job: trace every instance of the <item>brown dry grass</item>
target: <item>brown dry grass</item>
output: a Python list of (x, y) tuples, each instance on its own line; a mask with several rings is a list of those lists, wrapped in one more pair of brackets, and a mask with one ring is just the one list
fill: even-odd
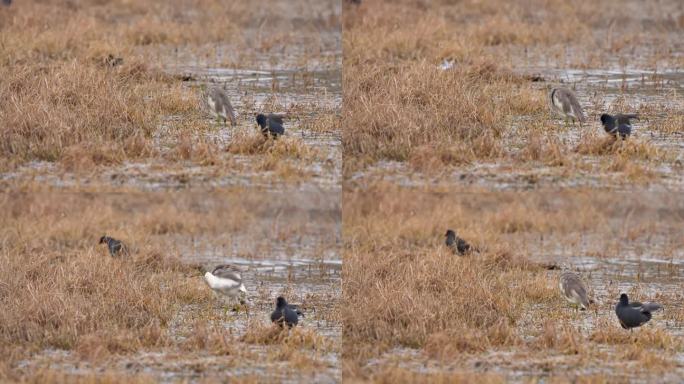
[[(32, 67), (30, 63), (23, 67), (0, 67), (4, 81), (0, 87), (3, 103), (3, 115), (2, 134), (6, 139), (0, 149), (3, 157), (26, 161), (34, 159), (51, 161), (86, 157), (98, 164), (118, 163), (124, 159), (150, 156), (152, 149), (149, 140), (159, 121), (159, 117), (165, 114), (187, 112), (190, 108), (187, 104), (171, 105), (168, 101), (160, 102), (166, 98), (181, 97), (179, 86), (170, 84), (163, 76), (132, 64), (128, 67), (115, 71), (93, 65), (86, 62), (73, 61), (48, 65), (43, 69)], [(153, 95), (148, 101), (144, 99)]]
[(152, 377), (148, 377), (144, 375), (134, 374), (122, 374), (114, 372), (105, 372), (94, 374), (72, 374), (52, 369), (46, 369), (35, 372), (32, 372), (24, 378), (17, 382), (25, 384), (58, 383), (62, 383), (67, 382), (77, 384), (114, 384), (123, 382), (135, 384), (149, 384), (157, 382)]
[(236, 344), (236, 336), (223, 327), (210, 323), (205, 319), (200, 319), (193, 324), (191, 335), (182, 342), (182, 348), (189, 353), (200, 350), (209, 352), (214, 355), (239, 355), (244, 353)]
[[(537, 261), (553, 261), (544, 254), (566, 248), (571, 255), (588, 254), (598, 258), (620, 258), (627, 245), (650, 241), (651, 236), (659, 236), (659, 256), (644, 249), (646, 257), (672, 258), (683, 242), (676, 229), (681, 225), (681, 205), (665, 194), (638, 195), (588, 190), (518, 192), (484, 192), (476, 189), (404, 188), (385, 183), (375, 183), (361, 190), (345, 190), (344, 197), (345, 262), (343, 268), (343, 293), (346, 304), (359, 310), (343, 312), (345, 377), (374, 381), (389, 374), (403, 375), (398, 368), (392, 368), (394, 358), (415, 364), (428, 359), (436, 364), (448, 364), (446, 369), (438, 368), (419, 374), (410, 369), (411, 374), (425, 379), (449, 371), (471, 373), (473, 361), (486, 361), (492, 353), (514, 351), (516, 364), (524, 371), (526, 359), (539, 359), (545, 370), (563, 375), (563, 364), (578, 360), (581, 367), (591, 366), (592, 357), (605, 353), (604, 359), (615, 365), (638, 359), (653, 374), (676, 364), (674, 355), (684, 348), (671, 328), (665, 329), (678, 313), (677, 298), (658, 297), (676, 308), (665, 324), (660, 313), (649, 325), (632, 335), (620, 328), (614, 317), (613, 306), (619, 291), (612, 281), (625, 278), (613, 275), (607, 292), (602, 292), (595, 309), (581, 313), (572, 311), (558, 295), (558, 273), (546, 271)], [(483, 251), (468, 257), (454, 257), (443, 245), (445, 228), (452, 228)], [(626, 344), (635, 349), (629, 354), (602, 351)], [(593, 318), (591, 331), (587, 332), (579, 318)], [(402, 349), (417, 350), (418, 358), (404, 357)], [(574, 259), (566, 258), (561, 261), (571, 268)], [(659, 353), (658, 360), (648, 357)]]
[[(0, 315), (0, 326), (5, 355), (11, 347), (29, 348), (33, 350), (46, 348), (75, 349), (80, 356), (96, 358), (109, 354), (131, 353), (142, 348), (157, 348), (169, 343), (164, 331), (179, 305), (195, 302), (206, 302), (210, 297), (207, 291), (193, 281), (197, 279), (198, 272), (180, 263), (173, 255), (160, 248), (144, 247), (125, 260), (108, 257), (101, 247), (97, 247), (97, 240), (113, 220), (112, 213), (101, 210), (99, 204), (82, 204), (77, 208), (70, 204), (77, 200), (72, 196), (61, 196), (57, 200), (46, 195), (33, 199), (21, 193), (2, 195), (3, 221), (7, 225), (1, 233), (2, 241), (0, 277), (2, 306), (5, 310)], [(75, 216), (65, 216), (66, 209), (70, 211)]]
[[(273, 254), (275, 246), (282, 253), (304, 257), (301, 250), (279, 245), (280, 241), (298, 238), (300, 245), (319, 232), (331, 233), (340, 217), (334, 204), (326, 208), (326, 202), (300, 207), (296, 193), (274, 200), (269, 193), (240, 188), (211, 192), (90, 193), (46, 191), (28, 188), (0, 193), (0, 220), (5, 224), (0, 231), (0, 347), (0, 378), (11, 381), (54, 380), (38, 372), (21, 369), (16, 362), (52, 349), (69, 351), (69, 359), (96, 367), (151, 351), (192, 356), (204, 355), (227, 357), (226, 364), (237, 364), (245, 359), (256, 362), (282, 361), (298, 373), (323, 367), (319, 354), (336, 353), (337, 341), (319, 334), (316, 329), (302, 329), (271, 342), (273, 350), (266, 354), (253, 353), (243, 348), (253, 341), (242, 341), (239, 334), (226, 325), (224, 316), (215, 317), (216, 301), (204, 283), (193, 257), (204, 252), (214, 252), (239, 238), (254, 246), (239, 248), (240, 257), (255, 258)], [(329, 300), (327, 291), (303, 296), (319, 310), (310, 315), (310, 321), (336, 322), (335, 307), (322, 307), (318, 297)], [(267, 319), (273, 300), (271, 288), (254, 284), (256, 306), (253, 310), (258, 319)], [(124, 259), (112, 258), (98, 240), (105, 233), (125, 241), (132, 254)], [(315, 255), (329, 251), (339, 240), (332, 238), (314, 244), (308, 252)], [(69, 372), (56, 370), (48, 373), (67, 376)], [(264, 375), (274, 374), (266, 368)], [(311, 352), (304, 357), (301, 350)], [(265, 236), (273, 241), (261, 241)]]
[[(446, 357), (464, 352), (483, 351), (493, 346), (514, 345), (519, 341), (510, 326), (516, 322), (523, 304), (529, 300), (528, 289), (517, 284), (518, 278), (533, 282), (537, 277), (514, 263), (501, 264), (493, 260), (496, 255), (472, 260), (446, 259), (443, 252), (413, 250), (405, 252), (383, 252), (383, 258), (372, 264), (362, 262), (354, 257), (348, 259), (345, 287), (359, 287), (358, 290), (349, 289), (344, 293), (353, 299), (354, 305), (365, 310), (353, 314), (353, 319), (347, 319), (345, 330), (345, 343), (353, 344), (358, 340), (375, 340), (380, 343), (396, 344), (409, 347), (425, 347), (429, 355)], [(372, 295), (366, 291), (366, 281), (375, 281)], [(542, 299), (548, 301), (554, 292), (547, 290)]]
[[(551, 67), (588, 68), (608, 67), (615, 57), (631, 58), (635, 47), (648, 45), (653, 51), (651, 65), (664, 58), (677, 62), (678, 58), (668, 53), (668, 42), (676, 33), (681, 17), (674, 24), (669, 15), (679, 10), (673, 1), (648, 9), (649, 27), (637, 28), (640, 3), (632, 2), (616, 9), (610, 1), (582, 1), (573, 3), (573, 7), (556, 0), (517, 1), (513, 2), (449, 1), (426, 2), (406, 0), (397, 2), (365, 1), (360, 7), (348, 7), (344, 21), (344, 134), (345, 174), (380, 160), (396, 160), (410, 163), (416, 170), (432, 172), (446, 166), (457, 166), (474, 162), (515, 160), (523, 163), (540, 162), (554, 166), (572, 167), (582, 159), (572, 156), (574, 147), (566, 142), (560, 125), (548, 111), (546, 90), (519, 72), (521, 66), (547, 65)], [(679, 118), (675, 108), (664, 108), (669, 115), (660, 129), (671, 133)], [(445, 59), (453, 60), (455, 67), (445, 72), (437, 66)], [(606, 13), (622, 21), (618, 23), (605, 23)], [(600, 124), (593, 120), (588, 129), (600, 131)], [(681, 104), (681, 99), (675, 95), (672, 102)], [(638, 155), (630, 154), (630, 159), (642, 159)]]
[(295, 327), (291, 329), (281, 328), (272, 324), (255, 323), (250, 324), (245, 334), (241, 337), (241, 341), (251, 344), (264, 345), (270, 345), (275, 344), (288, 346), (295, 350), (304, 349), (302, 348), (324, 351), (332, 349), (332, 345), (328, 339), (311, 330), (300, 327)]
[(594, 332), (590, 337), (591, 341), (604, 344), (629, 345), (642, 348), (655, 347), (666, 350), (672, 351), (681, 350), (683, 346), (681, 340), (662, 329), (652, 329), (646, 328), (639, 332), (632, 334), (624, 332), (621, 328), (611, 327), (607, 324), (602, 324), (601, 329)]
[[(467, 217), (463, 206), (455, 205), (437, 194), (415, 194), (387, 186), (367, 191), (362, 196), (345, 194), (345, 236), (349, 245), (345, 256), (344, 295), (349, 304), (362, 309), (345, 315), (344, 343), (350, 348), (344, 352), (347, 358), (362, 357), (368, 344), (383, 348), (398, 345), (415, 348), (424, 347), (429, 355), (445, 358), (465, 352), (479, 352), (495, 347), (517, 345), (520, 341), (512, 328), (518, 320), (523, 306), (531, 300), (549, 301), (555, 294), (537, 268), (511, 250), (500, 249), (488, 241), (485, 254), (471, 258), (456, 258), (450, 255), (435, 238), (449, 227), (461, 228), (462, 235), (478, 244), (497, 235), (468, 227), (460, 218)], [(496, 216), (481, 220), (490, 223), (490, 228), (504, 232), (530, 231), (528, 224), (516, 222), (496, 223)], [(504, 208), (500, 217), (515, 218), (515, 214)], [(529, 285), (519, 283), (526, 280)]]
[(280, 159), (289, 158), (307, 161), (313, 161), (318, 155), (317, 150), (303, 144), (298, 138), (290, 137), (283, 137), (276, 139), (266, 138), (262, 135), (258, 133), (252, 133), (238, 132), (227, 149), (229, 153), (250, 155), (257, 154), (265, 154), (274, 161)]
[[(0, 145), (0, 166), (3, 170), (35, 159), (62, 163), (67, 170), (88, 170), (97, 165), (119, 164), (127, 160), (157, 158), (162, 154), (152, 135), (163, 125), (166, 132), (176, 137), (171, 149), (164, 157), (165, 161), (191, 160), (202, 165), (222, 164), (220, 157), (202, 140), (188, 140), (187, 132), (205, 133), (212, 128), (198, 108), (199, 90), (184, 85), (178, 77), (165, 74), (173, 60), (178, 65), (178, 50), (199, 57), (218, 57), (218, 45), (230, 46), (245, 53), (231, 55), (227, 66), (258, 65), (260, 55), (297, 56), (302, 54), (285, 49), (290, 44), (306, 49), (303, 66), (312, 58), (317, 59), (328, 43), (320, 34), (336, 32), (340, 25), (332, 2), (302, 2), (296, 5), (285, 2), (226, 4), (220, 1), (175, 1), (105, 2), (94, 0), (75, 3), (66, 0), (46, 3), (29, 1), (13, 4), (0, 12), (0, 88), (0, 134), (4, 139)], [(109, 54), (125, 59), (120, 67), (110, 68), (105, 62)]]
[[(501, 137), (509, 122), (508, 115), (531, 111), (541, 112), (544, 105), (540, 97), (530, 100), (533, 104), (511, 105), (508, 100), (521, 98), (521, 94), (515, 80), (509, 74), (499, 75), (495, 63), (485, 63), (478, 67), (444, 72), (427, 62), (421, 62), (412, 66), (400, 67), (390, 64), (378, 64), (370, 70), (355, 71), (354, 82), (347, 80), (345, 84), (345, 111), (344, 152), (346, 156), (355, 157), (406, 161), (413, 156), (420, 156), (421, 148), (435, 147), (443, 163), (457, 164), (478, 159), (500, 158), (504, 152)], [(481, 86), (483, 81), (489, 81), (487, 88)], [(345, 71), (349, 71), (348, 66), (345, 60)], [(459, 156), (447, 155), (458, 152)]]

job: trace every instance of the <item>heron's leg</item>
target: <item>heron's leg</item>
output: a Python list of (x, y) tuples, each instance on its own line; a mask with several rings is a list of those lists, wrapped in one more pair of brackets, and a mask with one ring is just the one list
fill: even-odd
[(233, 317), (238, 314), (239, 314), (240, 310), (239, 304), (238, 304), (232, 299), (231, 298), (230, 303), (230, 304), (225, 307), (227, 316)]
[(214, 300), (210, 301), (208, 304), (208, 309), (211, 314), (211, 318), (214, 319), (215, 317), (215, 309), (216, 301), (218, 298), (216, 291), (212, 290), (212, 296)]
[(247, 302), (247, 298), (246, 294), (241, 293), (236, 296), (235, 312), (239, 312), (244, 309), (244, 311), (248, 313), (249, 307)]
[(227, 315), (228, 309), (228, 308), (225, 301), (225, 296), (222, 295), (217, 292), (212, 290), (215, 299), (218, 301), (219, 307), (223, 312), (223, 316)]
[(238, 313), (240, 312), (240, 301), (238, 297), (236, 296), (232, 298), (233, 303), (232, 307), (232, 311)]

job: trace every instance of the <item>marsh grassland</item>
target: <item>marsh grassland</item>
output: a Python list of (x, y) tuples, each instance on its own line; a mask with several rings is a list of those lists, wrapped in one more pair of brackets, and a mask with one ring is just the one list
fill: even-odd
[[(341, 324), (337, 305), (340, 294), (341, 57), (340, 4), (334, 1), (58, 1), (16, 1), (0, 8), (0, 296), (0, 381), (29, 383), (72, 382), (84, 383), (153, 382), (340, 382)], [(233, 311), (234, 304), (218, 300), (203, 280), (203, 269), (229, 262), (240, 268), (248, 293), (246, 303)], [(214, 85), (224, 88), (238, 116), (235, 128), (216, 121), (203, 105), (204, 90)], [(306, 315), (292, 332), (279, 332), (268, 320), (278, 294), (301, 306)], [(257, 111), (285, 115), (285, 137), (265, 140), (254, 124)], [(128, 257), (114, 259), (98, 241), (105, 234), (124, 241), (131, 251)]]
[[(36, 189), (1, 193), (0, 199), (3, 227), (0, 233), (0, 298), (3, 310), (0, 316), (1, 358), (0, 375), (3, 381), (54, 382), (64, 381), (99, 382), (104, 376), (114, 381), (137, 379), (147, 382), (220, 381), (302, 380), (309, 379), (327, 382), (340, 381), (338, 357), (342, 336), (337, 302), (340, 294), (340, 204), (319, 194), (291, 191), (287, 194), (240, 188), (210, 191), (99, 193)], [(248, 292), (247, 306), (234, 313), (229, 300), (222, 304), (203, 281), (201, 268), (229, 262), (241, 268)], [(269, 316), (277, 295), (285, 295), (292, 302), (301, 304), (306, 314), (298, 330), (280, 333), (270, 325)], [(104, 233), (124, 241), (132, 253), (128, 257), (112, 258), (98, 240)]]
[[(349, 311), (343, 311), (343, 376), (349, 382), (539, 383), (680, 382), (684, 376), (681, 290), (684, 241), (681, 193), (684, 189), (684, 100), (682, 96), (684, 57), (684, 8), (680, 1), (600, 1), (370, 1), (344, 6), (343, 217), (343, 298)], [(659, 301), (666, 307), (647, 324), (631, 332), (621, 329), (613, 310), (622, 291), (641, 301)], [(580, 273), (597, 304), (588, 311), (576, 311), (559, 295), (559, 271), (547, 269), (555, 264)], [(549, 89), (560, 86), (574, 90), (588, 118), (583, 126), (568, 124), (550, 111)], [(604, 132), (598, 117), (604, 112), (640, 113), (629, 140), (615, 140)], [(443, 245), (448, 227), (482, 250), (468, 257), (456, 257)]]
[[(684, 373), (683, 315), (681, 301), (684, 207), (680, 198), (670, 194), (615, 192), (589, 189), (494, 192), (473, 188), (407, 188), (380, 182), (365, 190), (345, 191), (343, 288), (345, 304), (357, 310), (342, 312), (344, 380), (384, 382), (567, 382), (679, 381)], [(622, 330), (613, 312), (621, 291), (644, 301), (661, 301), (666, 311), (654, 314), (652, 322), (632, 332)], [(573, 310), (559, 294), (557, 270), (546, 270), (547, 265), (563, 265), (581, 273), (597, 305), (586, 311)], [(455, 228), (461, 236), (481, 249), (480, 253), (465, 257), (454, 256), (444, 245), (445, 228)]]
[[(152, 1), (18, 2), (0, 12), (0, 133), (3, 139), (0, 149), (2, 180), (49, 178), (58, 183), (107, 183), (114, 174), (119, 184), (135, 184), (160, 179), (186, 178), (181, 185), (210, 183), (224, 185), (299, 183), (335, 185), (341, 169), (340, 133), (341, 85), (340, 4), (334, 1), (307, 1), (295, 2), (273, 1), (254, 3), (228, 3), (217, 1)], [(237, 113), (237, 128), (220, 125), (203, 109), (203, 90), (210, 86), (224, 87)], [(276, 142), (266, 142), (257, 131), (254, 117), (257, 112), (285, 114), (287, 136)], [(113, 66), (118, 57), (124, 61)]]
[[(411, 186), (433, 181), (466, 182), (500, 188), (554, 184), (571, 186), (620, 185), (651, 182), (682, 187), (682, 134), (684, 102), (682, 95), (684, 56), (684, 10), (680, 1), (639, 2), (583, 1), (569, 3), (552, 0), (514, 1), (366, 1), (360, 6), (344, 7), (344, 172), (346, 180), (391, 180)], [(565, 124), (549, 111), (548, 91), (558, 85), (575, 90), (589, 120), (582, 128)], [(643, 117), (635, 126), (635, 135), (626, 142), (614, 142), (603, 131), (598, 118), (604, 112), (636, 112)], [(439, 67), (446, 61), (452, 67), (445, 70)]]

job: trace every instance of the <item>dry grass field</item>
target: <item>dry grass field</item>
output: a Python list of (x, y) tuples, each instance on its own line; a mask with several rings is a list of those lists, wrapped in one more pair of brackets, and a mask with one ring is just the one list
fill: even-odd
[[(682, 96), (684, 73), (684, 6), (678, 1), (478, 1), (370, 0), (344, 6), (343, 29), (343, 181), (343, 299), (350, 311), (343, 311), (343, 376), (347, 382), (424, 383), (534, 383), (681, 382), (684, 372), (682, 281), (684, 207), (679, 197), (684, 189), (684, 100)], [(629, 333), (621, 328), (613, 310), (622, 291), (635, 300), (661, 302), (665, 308), (646, 325)], [(560, 271), (548, 267), (561, 266), (581, 274), (596, 304), (586, 311), (575, 310), (562, 298), (558, 287)], [(566, 124), (549, 109), (549, 89), (560, 86), (573, 89), (588, 118), (586, 124)], [(629, 140), (615, 140), (605, 133), (598, 117), (603, 113), (634, 112), (641, 115)], [(444, 246), (444, 233), (449, 227), (481, 250), (468, 257), (456, 257)]]
[[(109, 1), (19, 1), (0, 9), (0, 199), (0, 381), (27, 383), (189, 382), (340, 381), (341, 324), (338, 306), (340, 287), (341, 64), (340, 3), (333, 1), (290, 1), (240, 2), (179, 0)], [(227, 263), (240, 267), (248, 292), (245, 304), (238, 306), (215, 297), (203, 280), (203, 270)], [(238, 116), (235, 128), (215, 121), (204, 106), (204, 92), (213, 85), (224, 88)], [(306, 315), (292, 332), (278, 332), (268, 320), (278, 294), (301, 306)], [(277, 140), (264, 139), (254, 123), (258, 111), (284, 114), (286, 134)], [(105, 234), (124, 241), (131, 251), (128, 257), (114, 259), (98, 241)]]
[[(325, 382), (340, 381), (338, 358), (341, 342), (341, 326), (337, 304), (340, 293), (340, 222), (339, 199), (330, 199), (323, 194), (292, 191), (262, 191), (240, 188), (210, 191), (160, 192), (76, 192), (36, 187), (0, 193), (0, 302), (3, 310), (0, 314), (0, 380), (4, 382), (95, 382), (140, 379), (145, 382), (168, 381), (193, 381), (218, 382), (231, 378), (245, 381), (314, 379)], [(241, 267), (248, 292), (247, 306), (235, 313), (213, 296), (199, 269), (229, 262)], [(281, 294), (303, 306), (306, 316), (297, 330), (280, 333), (268, 321), (276, 296)], [(132, 252), (128, 257), (112, 258), (98, 240), (104, 233), (124, 241)]]
[[(342, 312), (344, 380), (383, 382), (538, 382), (608, 382), (636, 380), (678, 382), (684, 374), (682, 278), (684, 207), (678, 196), (665, 193), (605, 191), (590, 189), (491, 192), (478, 188), (407, 188), (381, 182), (366, 189), (344, 191), (344, 237), (343, 294), (346, 305), (356, 309)], [(642, 301), (658, 301), (666, 307), (648, 324), (631, 332), (621, 329), (613, 310), (621, 291)], [(564, 266), (580, 272), (597, 304), (585, 312), (571, 308), (559, 294), (557, 270), (547, 270), (546, 265)], [(450, 227), (466, 239), (482, 251), (467, 257), (454, 256), (444, 245), (444, 233)]]
[[(221, 1), (217, 0), (15, 0), (0, 10), (0, 383), (212, 383), (216, 382), (547, 383), (681, 382), (684, 377), (684, 234), (684, 3), (677, 0), (578, 0), (570, 3), (559, 0), (322, 0)], [(219, 299), (204, 282), (203, 271), (227, 262), (240, 268), (248, 292), (243, 303)], [(659, 302), (665, 307), (647, 324), (630, 332), (621, 328), (613, 310), (622, 291), (634, 300)], [(580, 273), (595, 303), (586, 312), (571, 308), (558, 291), (559, 266)], [(574, 90), (587, 116), (586, 124), (567, 124), (549, 109), (549, 90), (560, 85)], [(618, 141), (605, 133), (598, 119), (603, 112), (640, 113), (631, 138)], [(280, 294), (306, 312), (295, 330), (281, 331), (268, 318)], [(215, 85), (225, 90), (236, 112), (236, 126), (217, 121), (205, 104), (205, 92)], [(264, 138), (255, 124), (256, 113), (282, 114), (286, 134), (278, 139)], [(479, 249), (464, 258), (452, 254), (443, 242), (448, 227)], [(105, 234), (124, 241), (131, 254), (114, 258), (99, 240)]]
[[(500, 184), (526, 185), (530, 177), (538, 177), (536, 183), (609, 184), (656, 182), (681, 187), (683, 124), (684, 9), (680, 1), (582, 1), (570, 3), (553, 0), (510, 1), (368, 1), (358, 6), (346, 6), (343, 25), (344, 69), (344, 173), (346, 178), (394, 179), (403, 182), (411, 178), (417, 186), (432, 178), (458, 182), (463, 178), (488, 179), (493, 186)], [(561, 85), (575, 90), (589, 119), (583, 127), (566, 125), (549, 111), (548, 90)], [(642, 119), (635, 124), (635, 135), (626, 142), (614, 142), (603, 131), (599, 119), (601, 112), (640, 112)], [(447, 61), (451, 69), (439, 68)]]
[[(24, 179), (36, 175), (60, 175), (61, 180), (84, 175), (99, 182), (98, 173), (116, 168), (125, 174), (131, 163), (163, 172), (167, 167), (196, 166), (202, 171), (196, 178), (270, 173), (276, 180), (321, 180), (328, 183), (341, 170), (341, 152), (339, 148), (341, 39), (340, 34), (340, 5), (333, 1), (227, 3), (219, 1), (21, 1), (0, 9), (0, 134), (4, 139), (0, 145), (0, 169)], [(212, 84), (225, 87), (239, 117), (236, 129), (223, 128), (201, 107), (204, 89)], [(288, 135), (277, 143), (263, 142), (253, 118), (257, 112), (285, 113)], [(124, 59), (120, 65), (111, 65), (118, 58)]]

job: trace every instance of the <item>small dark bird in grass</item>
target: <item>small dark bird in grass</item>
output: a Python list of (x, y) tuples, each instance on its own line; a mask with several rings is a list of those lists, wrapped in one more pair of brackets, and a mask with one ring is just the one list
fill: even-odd
[(128, 248), (119, 240), (106, 236), (102, 236), (99, 241), (99, 244), (107, 244), (109, 251), (111, 256), (115, 257), (123, 255), (128, 255)]
[(631, 135), (632, 130), (631, 119), (639, 119), (638, 114), (618, 114), (613, 116), (608, 114), (602, 114), (600, 119), (605, 131), (609, 134), (615, 137), (620, 136), (620, 138), (624, 139)]
[(261, 114), (256, 115), (256, 121), (260, 128), (262, 133), (266, 137), (270, 136), (277, 137), (284, 134), (283, 120), (282, 116), (271, 114), (267, 115)]
[(291, 328), (297, 325), (299, 316), (304, 316), (303, 314), (296, 306), (288, 304), (284, 297), (278, 297), (276, 301), (276, 309), (272, 312), (271, 317), (271, 322), (278, 324), (282, 328), (284, 324)]
[(646, 303), (634, 302), (630, 303), (627, 295), (623, 293), (620, 296), (620, 300), (616, 306), (615, 311), (621, 326), (625, 329), (629, 329), (641, 326), (652, 319), (652, 312), (656, 311), (662, 308), (661, 304), (653, 303)]
[(110, 67), (114, 67), (122, 65), (124, 60), (122, 57), (116, 57), (112, 54), (110, 54), (105, 58), (103, 60), (104, 65)]
[(446, 238), (445, 243), (448, 248), (450, 248), (453, 253), (461, 256), (472, 253), (474, 251), (479, 251), (477, 248), (473, 247), (467, 242), (461, 238), (456, 235), (455, 231), (448, 229), (445, 235)]

